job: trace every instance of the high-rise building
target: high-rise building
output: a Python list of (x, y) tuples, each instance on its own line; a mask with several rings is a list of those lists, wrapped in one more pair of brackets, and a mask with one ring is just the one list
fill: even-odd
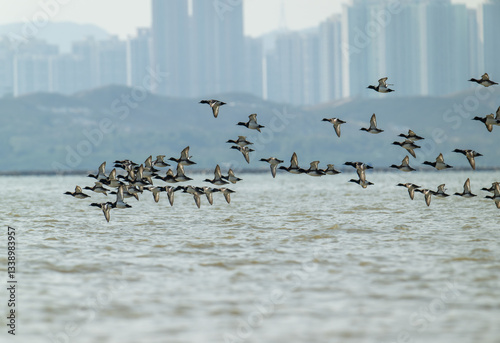
[(72, 55), (79, 56), (82, 60), (81, 67), (85, 76), (81, 83), (82, 89), (91, 89), (100, 86), (99, 66), (99, 62), (98, 43), (94, 38), (90, 37), (85, 40), (81, 41), (73, 42), (72, 47)]
[(479, 15), (479, 36), (482, 43), (484, 54), (484, 69), (482, 72), (487, 72), (491, 78), (491, 79), (496, 80), (500, 79), (500, 63), (498, 62), (500, 54), (500, 36), (498, 33), (498, 20), (500, 17), (500, 0), (490, 0), (480, 5), (478, 13)]
[(114, 85), (125, 85), (127, 82), (127, 65), (126, 46), (126, 42), (119, 40), (116, 36), (106, 40), (98, 42), (99, 79), (99, 86)]
[[(127, 41), (127, 86), (148, 87), (148, 85), (144, 83), (144, 78), (152, 68), (151, 57), (152, 42), (151, 37), (151, 30), (143, 28), (137, 30), (137, 35), (134, 37), (129, 37)], [(152, 89), (148, 89), (148, 91), (152, 91)]]
[(86, 89), (87, 80), (88, 76), (85, 72), (85, 62), (83, 57), (71, 54), (61, 54), (50, 58), (50, 91), (63, 94), (72, 94)]
[(0, 96), (7, 94), (13, 94), (14, 70), (14, 53), (12, 45), (10, 41), (6, 38), (0, 40)]
[(319, 93), (319, 102), (329, 102), (342, 97), (342, 76), (343, 72), (342, 67), (341, 32), (341, 19), (340, 15), (335, 15), (320, 24), (319, 29), (319, 77), (318, 81)]
[(152, 0), (152, 24), (153, 46), (153, 65), (163, 73), (168, 73), (168, 77), (162, 78), (162, 81), (155, 85), (155, 91), (160, 94), (172, 96), (186, 96), (189, 91), (189, 80), (190, 76), (189, 65), (189, 25), (188, 0), (164, 1), (166, 0)]

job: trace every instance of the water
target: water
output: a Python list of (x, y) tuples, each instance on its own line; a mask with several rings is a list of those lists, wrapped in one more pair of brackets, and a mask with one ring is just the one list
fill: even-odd
[[(6, 225), (17, 228), (18, 280), (16, 337), (8, 336), (5, 324), (0, 331), (1, 342), (374, 342), (500, 342), (500, 256), (500, 212), (481, 189), (500, 179), (500, 174), (491, 172), (371, 173), (366, 177), (376, 184), (366, 189), (346, 181), (356, 176), (354, 170), (335, 176), (314, 177), (279, 173), (275, 180), (269, 174), (239, 175), (244, 181), (230, 187), (236, 191), (229, 206), (220, 194), (214, 194), (214, 205), (210, 207), (203, 197), (201, 209), (197, 209), (191, 195), (176, 193), (173, 208), (163, 193), (159, 204), (154, 203), (150, 193), (142, 195), (141, 201), (127, 200), (134, 207), (127, 210), (111, 210), (111, 223), (106, 223), (101, 210), (88, 206), (91, 201), (104, 201), (104, 195), (93, 195), (91, 200), (78, 200), (62, 194), (76, 185), (92, 185), (91, 179), (83, 177), (2, 177), (0, 181), (3, 197), (0, 211), (2, 220), (0, 269), (6, 274)], [(441, 183), (447, 183), (448, 193), (460, 192), (468, 176), (477, 199), (464, 199), (454, 196), (445, 199), (433, 198), (429, 208), (419, 192), (411, 202), (405, 188), (394, 186), (399, 182), (411, 182), (434, 189)], [(1, 286), (0, 303), (6, 315), (7, 290)], [(197, 185), (206, 175), (195, 175)]]

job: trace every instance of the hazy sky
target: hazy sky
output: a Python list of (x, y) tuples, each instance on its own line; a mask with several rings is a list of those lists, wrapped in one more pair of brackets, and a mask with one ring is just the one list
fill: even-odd
[[(0, 0), (0, 24), (22, 21), (24, 18), (31, 19), (38, 14), (44, 5), (51, 10), (51, 21), (71, 21), (81, 23), (92, 23), (102, 27), (111, 34), (116, 34), (123, 38), (130, 34), (135, 33), (137, 27), (148, 27), (151, 23), (150, 13), (151, 9), (150, 0), (24, 0), (20, 1)], [(245, 18), (245, 34), (253, 36), (257, 36), (280, 27), (284, 13), (285, 22), (288, 28), (293, 30), (315, 26), (331, 14), (340, 12), (343, 3), (349, 2), (349, 0), (244, 0)], [(465, 3), (469, 6), (475, 6), (484, 0), (453, 0), (453, 2)], [(219, 1), (223, 3), (237, 3), (242, 0), (205, 0), (209, 1)], [(48, 4), (66, 3), (56, 8)]]

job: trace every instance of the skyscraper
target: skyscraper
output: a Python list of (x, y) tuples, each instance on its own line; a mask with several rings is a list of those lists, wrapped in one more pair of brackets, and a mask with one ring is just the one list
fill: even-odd
[[(138, 29), (136, 37), (129, 37), (127, 41), (127, 85), (129, 86), (144, 87), (144, 78), (148, 72), (148, 67), (151, 67), (151, 52), (152, 48), (151, 31), (148, 29), (144, 28), (142, 29)], [(152, 91), (152, 89), (148, 89), (148, 91)]]
[(489, 73), (490, 77), (494, 80), (500, 79), (500, 65), (499, 61), (500, 51), (500, 37), (498, 27), (498, 23), (500, 16), (500, 0), (491, 0), (481, 5), (479, 9), (479, 31), (480, 39), (483, 43), (484, 59), (484, 72)]
[(153, 63), (154, 69), (158, 69), (163, 73), (168, 73), (167, 77), (162, 79), (162, 81), (155, 85), (155, 91), (160, 94), (172, 96), (186, 96), (189, 91), (189, 30), (188, 0), (167, 1), (163, 0), (152, 0), (152, 24), (153, 46)]
[(342, 73), (343, 75), (342, 64), (341, 35), (341, 20), (340, 15), (334, 15), (320, 24), (319, 29), (319, 80), (319, 102), (328, 102), (342, 97)]

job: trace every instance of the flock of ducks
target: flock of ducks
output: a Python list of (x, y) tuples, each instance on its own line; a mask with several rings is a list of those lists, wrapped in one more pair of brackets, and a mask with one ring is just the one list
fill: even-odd
[[(170, 205), (174, 205), (174, 193), (178, 191), (192, 195), (197, 207), (201, 207), (201, 195), (205, 195), (209, 204), (213, 205), (213, 193), (219, 192), (223, 194), (227, 203), (230, 203), (230, 195), (235, 192), (225, 186), (230, 183), (234, 184), (243, 180), (235, 175), (232, 169), (228, 170), (227, 176), (222, 175), (219, 165), (215, 167), (213, 179), (205, 179), (204, 181), (223, 188), (215, 188), (208, 186), (159, 186), (153, 185), (153, 180), (160, 180), (170, 184), (190, 181), (193, 179), (185, 175), (184, 167), (197, 164), (190, 159), (188, 146), (181, 153), (180, 158), (172, 157), (168, 160), (177, 163), (175, 175), (172, 169), (168, 169), (165, 176), (160, 176), (160, 168), (165, 168), (171, 165), (164, 161), (165, 155), (159, 155), (153, 162), (152, 155), (148, 157), (143, 164), (138, 164), (129, 160), (115, 161), (113, 170), (107, 175), (105, 174), (106, 162), (101, 163), (97, 173), (87, 175), (97, 180), (93, 187), (83, 187), (87, 190), (106, 195), (108, 193), (116, 196), (116, 202), (91, 203), (90, 205), (101, 209), (108, 223), (111, 209), (122, 209), (132, 207), (123, 200), (133, 197), (139, 201), (139, 195), (145, 190), (151, 192), (155, 202), (159, 202), (161, 192), (166, 192)], [(260, 161), (269, 163), (272, 177), (276, 178), (277, 168), (293, 174), (305, 174), (310, 176), (319, 177), (326, 175), (336, 175), (340, 173), (333, 164), (327, 164), (327, 168), (323, 169), (319, 168), (319, 161), (310, 162), (310, 167), (306, 169), (299, 167), (297, 154), (294, 152), (291, 157), (289, 166), (278, 166), (285, 162), (275, 157), (261, 158)], [(438, 185), (437, 192), (411, 183), (400, 183), (396, 185), (407, 188), (411, 201), (416, 191), (423, 194), (426, 204), (430, 206), (432, 196), (439, 197), (448, 197), (444, 184)], [(402, 133), (397, 136), (404, 138), (403, 142), (396, 141), (392, 143), (403, 148), (416, 159), (415, 149), (421, 148), (415, 142), (425, 139), (409, 129), (407, 134)], [(366, 170), (374, 168), (362, 162), (345, 162), (344, 165), (350, 166), (356, 169), (358, 178), (348, 180), (365, 188), (374, 184), (366, 179)], [(248, 146), (254, 144), (247, 140), (245, 136), (238, 136), (237, 140), (226, 140), (233, 145), (229, 148), (240, 151), (246, 162), (250, 164), (250, 152), (255, 151)], [(484, 117), (476, 117), (472, 119), (483, 122), (490, 133), (494, 126), (500, 126), (500, 106), (495, 115), (489, 114)], [(236, 125), (260, 132), (265, 127), (257, 123), (257, 114), (249, 114), (248, 122), (238, 122)], [(494, 182), (491, 187), (480, 189), (494, 194), (485, 198), (494, 200), (496, 207), (500, 209), (500, 182)], [(472, 150), (456, 149), (452, 152), (463, 154), (467, 159), (472, 169), (476, 169), (475, 158), (484, 155)], [(454, 168), (446, 163), (441, 152), (434, 161), (424, 161), (423, 165), (428, 165), (438, 170)], [(388, 77), (379, 79), (377, 87), (372, 85), (366, 87), (381, 93), (387, 93), (394, 92), (387, 83)], [(220, 107), (227, 103), (214, 99), (209, 100), (200, 100), (200, 104), (207, 104), (211, 107), (214, 118), (218, 118)], [(341, 138), (341, 125), (347, 122), (338, 118), (323, 118), (322, 120), (332, 124), (337, 136)], [(385, 131), (377, 127), (376, 115), (372, 114), (369, 127), (359, 129), (372, 134), (378, 134)], [(389, 166), (404, 172), (411, 172), (417, 170), (410, 166), (410, 160), (407, 154), (399, 165)], [(472, 193), (469, 178), (464, 182), (463, 193), (455, 193), (454, 195), (469, 198), (478, 196)], [(487, 87), (499, 84), (490, 80), (486, 72), (479, 80), (472, 78), (468, 80)], [(85, 199), (91, 197), (84, 193), (80, 186), (76, 186), (75, 191), (64, 193), (79, 199)], [(117, 175), (117, 168), (121, 169), (127, 174)], [(116, 189), (111, 192), (110, 188)]]

